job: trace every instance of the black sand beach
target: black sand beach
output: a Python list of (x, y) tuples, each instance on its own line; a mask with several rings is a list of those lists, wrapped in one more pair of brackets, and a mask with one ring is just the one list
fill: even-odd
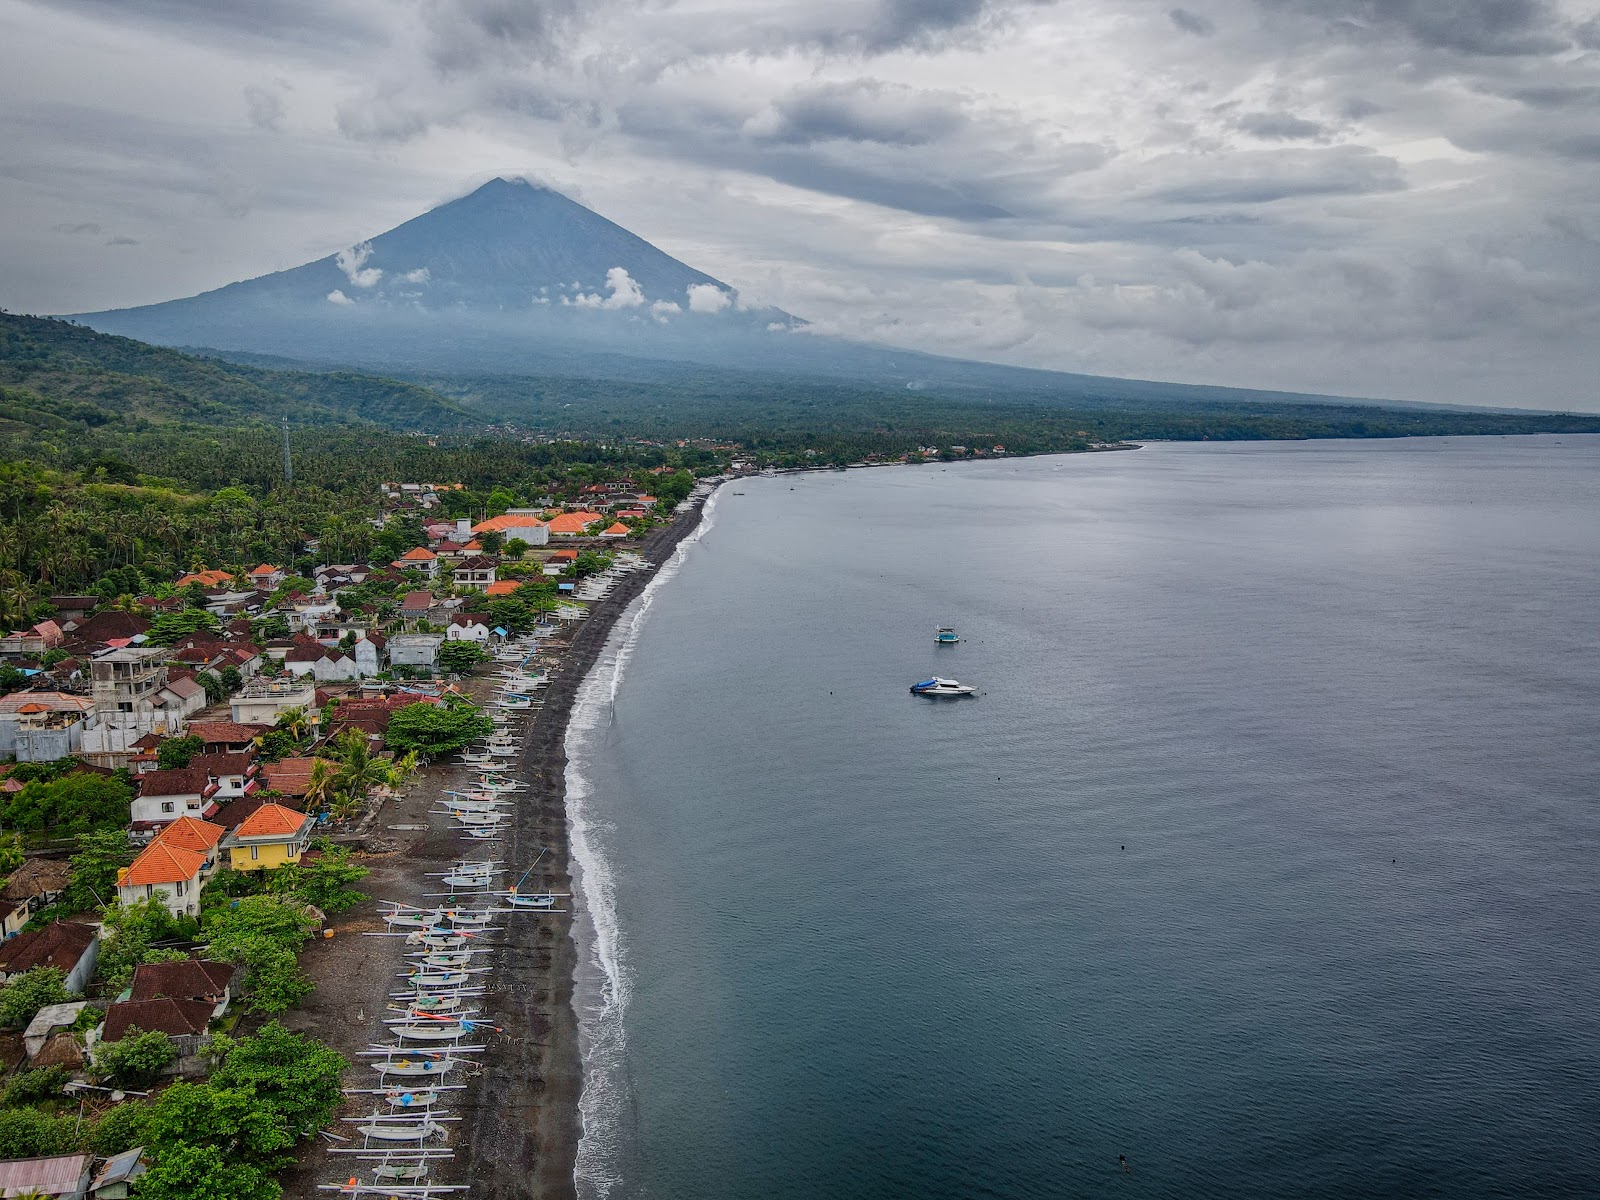
[[(471, 1183), (473, 1196), (503, 1200), (562, 1200), (573, 1197), (582, 1073), (572, 995), (577, 956), (569, 912), (547, 918), (508, 921), (483, 1003), (483, 1017), (502, 1029), (449, 1109), (464, 1118), (449, 1138), (458, 1156), (434, 1174), (439, 1183)], [(445, 764), (432, 767), (401, 801), (386, 803), (366, 836), (351, 843), (369, 854), (363, 860), (373, 874), (362, 886), (374, 897), (334, 922), (335, 937), (310, 947), (301, 962), (317, 983), (317, 991), (284, 1022), (319, 1036), (356, 1062), (346, 1076), (346, 1087), (372, 1087), (372, 1077), (354, 1056), (371, 1041), (404, 955), (401, 940), (360, 936), (381, 929), (377, 898), (420, 904), (431, 883), (424, 872), (442, 870), (466, 848), (446, 817), (430, 811), (443, 789), (466, 782), (466, 769)], [(594, 603), (551, 670), (551, 683), (528, 725), (518, 777), (532, 785), (518, 804), (512, 830), (496, 852), (519, 871), (546, 850), (526, 887), (556, 893), (571, 893), (565, 784), (567, 724), (580, 684), (599, 656), (616, 621), (683, 539), (699, 525), (704, 500), (696, 498), (694, 507), (645, 539), (639, 549), (653, 568), (624, 575), (606, 600)], [(286, 1196), (311, 1199), (321, 1183), (349, 1176), (351, 1164), (319, 1140), (284, 1181)], [(347, 1115), (368, 1107), (352, 1099)], [(479, 680), (473, 689), (487, 694), (488, 682)]]

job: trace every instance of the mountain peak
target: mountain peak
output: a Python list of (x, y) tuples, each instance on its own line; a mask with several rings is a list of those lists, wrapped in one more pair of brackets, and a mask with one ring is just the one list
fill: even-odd
[(165, 316), (178, 314), (186, 327), (205, 310), (231, 324), (252, 319), (248, 310), (264, 303), (276, 314), (295, 307), (328, 319), (343, 310), (512, 314), (575, 308), (660, 321), (689, 310), (690, 288), (714, 287), (728, 299), (699, 307), (699, 313), (731, 311), (732, 288), (706, 273), (698, 271), (554, 189), (527, 178), (500, 176), (403, 224), (316, 261), (183, 300), (85, 317), (95, 327), (165, 341), (200, 342), (202, 331), (167, 332)]

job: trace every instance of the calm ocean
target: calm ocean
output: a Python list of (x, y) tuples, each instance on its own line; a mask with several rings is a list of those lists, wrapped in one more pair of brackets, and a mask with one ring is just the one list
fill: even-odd
[[(617, 632), (568, 739), (591, 963), (581, 980), (588, 1056), (582, 1195), (697, 1200), (941, 1197), (1596, 1197), (1600, 1183), (1600, 438), (1540, 438), (1153, 446), (1134, 452), (748, 480), (722, 489), (705, 532)], [(906, 687), (935, 671), (982, 687), (972, 701), (918, 700)], [(939, 624), (959, 626), (960, 646), (934, 647)]]

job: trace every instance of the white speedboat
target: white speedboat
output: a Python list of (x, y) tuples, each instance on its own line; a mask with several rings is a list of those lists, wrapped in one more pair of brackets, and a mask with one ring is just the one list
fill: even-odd
[(975, 695), (977, 690), (974, 686), (963, 684), (956, 680), (939, 677), (935, 677), (912, 685), (909, 690), (913, 695), (933, 697), (962, 697)]

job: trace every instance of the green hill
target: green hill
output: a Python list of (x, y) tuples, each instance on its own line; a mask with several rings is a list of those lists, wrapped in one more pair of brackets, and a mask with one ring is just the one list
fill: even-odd
[(111, 335), (60, 320), (0, 313), (0, 432), (13, 438), (33, 432), (70, 432), (73, 428), (131, 432), (181, 424), (227, 427), (276, 423), (286, 415), (294, 425), (375, 425), (402, 431), (450, 431), (478, 426), (482, 421), (455, 402), (421, 385), (353, 372), (309, 372), (271, 369), (199, 357)]

